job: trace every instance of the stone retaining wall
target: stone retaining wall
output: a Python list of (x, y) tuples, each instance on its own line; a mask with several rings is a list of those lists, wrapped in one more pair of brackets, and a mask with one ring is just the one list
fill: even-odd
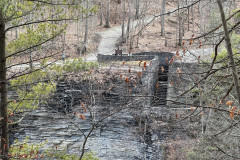
[(167, 56), (170, 60), (172, 58), (169, 58), (173, 56), (173, 53), (167, 52), (143, 52), (141, 53), (133, 53), (130, 55), (123, 54), (122, 56), (108, 55), (104, 55), (98, 54), (97, 56), (98, 62), (103, 63), (103, 62), (120, 61), (149, 61), (155, 58), (155, 56), (156, 56), (160, 57), (160, 61), (164, 61), (165, 62)]
[[(110, 92), (107, 84), (105, 88), (97, 89), (98, 94), (94, 95), (95, 101), (99, 102), (92, 106), (93, 116), (89, 113), (84, 114), (86, 119), (85, 121), (70, 114), (64, 114), (57, 106), (53, 107), (42, 107), (32, 112), (21, 122), (19, 131), (14, 136), (21, 141), (28, 135), (32, 143), (39, 143), (48, 140), (47, 148), (55, 148), (57, 145), (59, 149), (66, 149), (68, 153), (72, 153), (80, 154), (82, 145), (84, 140), (84, 137), (77, 127), (73, 123), (77, 124), (85, 134), (90, 130), (92, 121), (100, 119), (106, 114), (110, 114), (111, 110), (118, 109), (122, 106), (129, 105), (128, 107), (111, 116), (101, 123), (93, 132), (87, 142), (86, 151), (94, 151), (101, 160), (152, 160), (161, 160), (161, 143), (168, 138), (173, 139), (178, 135), (185, 136), (187, 133), (181, 130), (176, 125), (174, 129), (170, 127), (170, 123), (174, 120), (168, 105), (174, 105), (169, 103), (165, 106), (161, 105), (152, 106), (153, 96), (156, 96), (156, 82), (162, 80), (162, 78), (159, 79), (159, 70), (162, 65), (168, 65), (168, 61), (172, 58), (173, 54), (164, 52), (145, 52), (143, 53), (137, 53), (132, 56), (113, 56), (99, 55), (97, 59), (101, 62), (134, 60), (135, 61), (149, 61), (150, 64), (143, 73), (142, 82), (140, 88), (135, 88), (140, 91), (135, 93), (130, 93), (129, 97), (121, 90), (118, 92)], [(89, 88), (82, 83), (76, 82), (72, 82), (72, 86), (63, 82), (58, 84), (58, 99), (53, 99), (61, 104), (67, 104), (63, 110), (72, 110), (70, 106), (74, 108), (80, 104), (82, 95), (88, 94)], [(169, 100), (178, 94), (178, 86), (181, 89), (187, 86), (188, 81), (183, 85), (179, 85), (178, 80), (175, 74), (177, 69), (182, 65), (175, 63), (169, 67), (169, 72), (165, 73), (170, 76), (166, 81), (170, 89), (166, 93)], [(170, 86), (172, 80), (176, 82), (176, 86)], [(186, 66), (186, 70), (191, 69), (191, 65)], [(124, 81), (123, 87), (129, 87)], [(99, 99), (97, 98), (105, 96), (105, 99)], [(119, 86), (119, 82), (116, 82), (115, 86)], [(196, 69), (194, 66), (192, 69)]]

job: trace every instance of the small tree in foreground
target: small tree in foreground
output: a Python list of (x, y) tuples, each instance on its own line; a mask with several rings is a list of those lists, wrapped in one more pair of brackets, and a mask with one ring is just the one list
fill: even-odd
[[(72, 20), (78, 18), (73, 16), (74, 14), (74, 9), (79, 8), (80, 2), (73, 0), (42, 1), (28, 0), (2, 0), (0, 3), (0, 92), (1, 96), (0, 100), (1, 124), (1, 158), (5, 160), (9, 160), (9, 124), (15, 123), (10, 121), (10, 116), (11, 116), (22, 107), (31, 108), (31, 109), (37, 107), (40, 99), (45, 98), (54, 90), (54, 84), (49, 85), (51, 81), (47, 81), (48, 76), (44, 70), (49, 65), (49, 62), (39, 66), (38, 62), (49, 57), (54, 57), (55, 61), (59, 53), (61, 56), (61, 45), (55, 41), (58, 36), (62, 34), (66, 27), (65, 22), (67, 20)], [(17, 89), (18, 96), (18, 100), (14, 99), (8, 99), (8, 89)], [(7, 87), (11, 80), (12, 88)], [(16, 31), (14, 36), (12, 36), (13, 31)], [(30, 63), (30, 68), (25, 65)], [(64, 14), (67, 9), (68, 15)], [(36, 54), (35, 58), (32, 53)], [(11, 110), (8, 109), (11, 105)]]

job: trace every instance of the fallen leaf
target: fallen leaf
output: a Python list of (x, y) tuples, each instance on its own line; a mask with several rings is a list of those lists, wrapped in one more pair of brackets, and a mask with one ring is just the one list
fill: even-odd
[(226, 104), (226, 105), (231, 106), (233, 106), (231, 105), (235, 102), (233, 101), (228, 101)]
[(81, 119), (84, 120), (85, 120), (85, 116), (82, 114), (80, 114)]
[(132, 89), (129, 89), (129, 95), (131, 93)]
[(80, 116), (80, 115), (81, 114), (77, 113), (77, 117), (79, 120)]
[(195, 110), (195, 107), (191, 106), (190, 110), (193, 111)]
[(166, 64), (168, 64), (168, 58), (166, 56)]
[(185, 56), (186, 50), (184, 47), (183, 52), (184, 57)]
[(173, 61), (173, 57), (169, 62), (170, 65)]
[(232, 110), (230, 113), (230, 117), (233, 121), (234, 119), (234, 112)]
[(177, 67), (178, 73), (181, 73), (181, 70), (178, 68)]
[(128, 77), (127, 79), (126, 77), (125, 82), (128, 83), (129, 81)]
[(179, 55), (179, 51), (177, 49), (176, 54), (177, 58)]
[(147, 64), (147, 63), (145, 60), (144, 65), (145, 68)]
[(193, 43), (193, 39), (191, 37), (189, 44), (190, 45), (194, 44)]
[(146, 60), (144, 63), (143, 69), (146, 70), (147, 64)]
[(7, 147), (7, 144), (4, 144), (4, 149), (8, 148)]
[(164, 71), (164, 67), (162, 65), (161, 70), (163, 74)]
[(223, 104), (221, 100), (219, 103), (219, 105), (222, 105)]
[(179, 55), (178, 58), (181, 62), (182, 60), (182, 59)]
[[(83, 102), (81, 102), (81, 107), (84, 108), (85, 106)], [(111, 89), (110, 87), (109, 91)]]

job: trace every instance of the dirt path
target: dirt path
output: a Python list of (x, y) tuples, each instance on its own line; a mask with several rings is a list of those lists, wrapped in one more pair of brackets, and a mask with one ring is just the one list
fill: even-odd
[[(116, 47), (115, 45), (117, 41), (121, 36), (122, 32), (122, 26), (116, 26), (102, 32), (98, 32), (95, 34), (99, 34), (101, 36), (101, 40), (98, 47), (98, 51), (95, 53), (93, 53), (89, 54), (85, 57), (86, 61), (97, 61), (97, 54), (111, 55), (114, 54)], [(149, 22), (153, 19), (154, 19), (154, 16), (147, 16), (144, 20), (144, 22), (145, 24)], [(133, 24), (134, 27), (137, 26), (140, 20), (135, 20)], [(126, 30), (126, 27), (125, 28)]]

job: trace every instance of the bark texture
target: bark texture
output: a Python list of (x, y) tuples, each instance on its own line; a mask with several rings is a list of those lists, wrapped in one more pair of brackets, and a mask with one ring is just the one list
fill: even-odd
[(165, 27), (164, 29), (165, 25), (164, 27), (165, 23), (164, 24), (165, 20), (165, 15), (164, 17), (165, 12), (165, 8), (166, 0), (164, 0), (162, 1), (162, 5), (161, 14), (162, 12), (161, 21), (161, 36), (164, 36), (165, 34)]
[(1, 97), (0, 101), (1, 123), (1, 133), (2, 131), (1, 138), (1, 158), (4, 160), (8, 160), (9, 145), (8, 128), (8, 124), (7, 105), (7, 95), (6, 70), (6, 61), (5, 42), (5, 21), (4, 23), (2, 12), (0, 12), (0, 89)]

